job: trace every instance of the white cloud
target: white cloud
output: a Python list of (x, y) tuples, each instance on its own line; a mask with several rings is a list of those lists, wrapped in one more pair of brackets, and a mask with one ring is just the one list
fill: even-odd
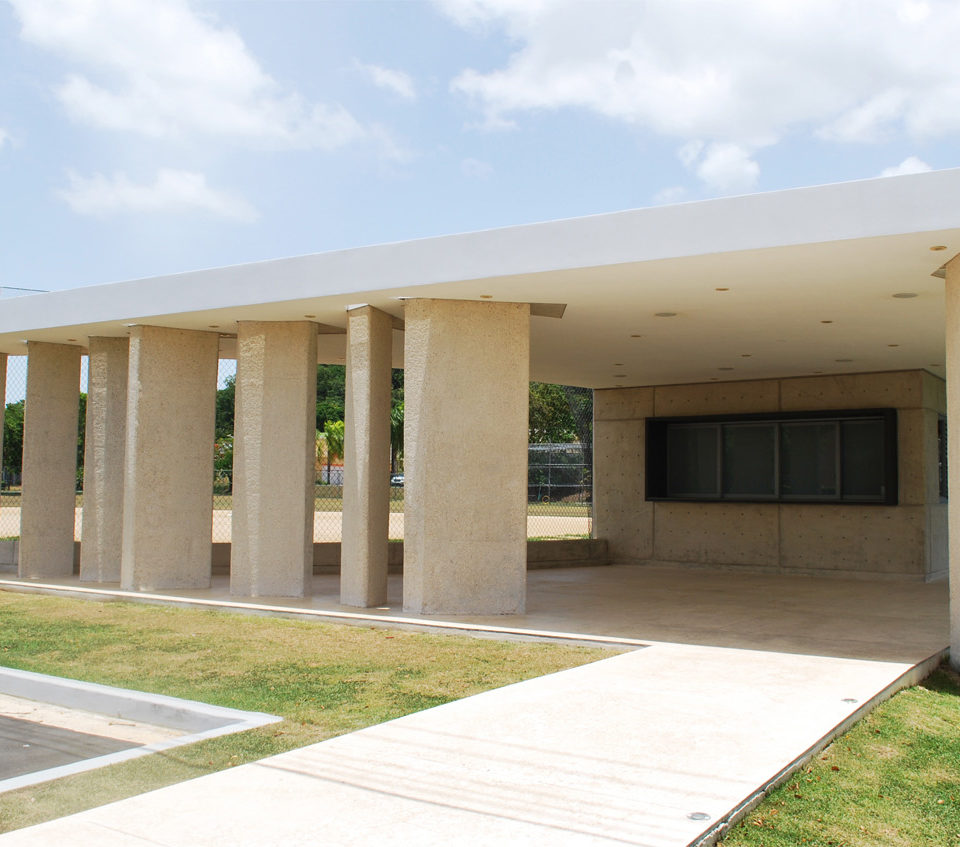
[(461, 172), (466, 176), (470, 178), (481, 179), (487, 179), (493, 175), (494, 169), (490, 163), (470, 157), (461, 160)]
[(412, 78), (403, 71), (385, 68), (374, 64), (365, 64), (358, 61), (354, 65), (370, 79), (375, 86), (391, 92), (406, 100), (415, 100), (417, 96)]
[(910, 156), (902, 161), (899, 165), (886, 168), (878, 175), (881, 177), (887, 177), (928, 172), (932, 169), (927, 163), (914, 156)]
[(653, 204), (668, 204), (681, 202), (687, 194), (686, 188), (682, 186), (670, 186), (662, 189), (653, 196)]
[(685, 151), (705, 180), (748, 187), (760, 172), (751, 153), (797, 133), (814, 133), (836, 142), (876, 142), (895, 135), (922, 139), (960, 134), (960, 64), (945, 58), (955, 54), (960, 35), (960, 5), (953, 0), (876, 0), (867, 5), (857, 0), (806, 0), (802, 4), (762, 0), (649, 0), (643, 3), (612, 0), (434, 0), (451, 19), (462, 26), (501, 27), (515, 49), (508, 59), (493, 69), (466, 69), (453, 80), (452, 89), (474, 100), (486, 119), (480, 125), (495, 126), (532, 111), (578, 108), (681, 142), (719, 145), (706, 153), (695, 145)]
[(148, 3), (112, 0), (11, 0), (22, 25), (21, 38), (56, 53), (84, 70), (71, 73), (57, 88), (58, 97), (75, 119), (102, 128), (127, 131), (160, 138), (178, 138), (193, 134), (223, 136), (253, 145), (274, 148), (307, 148), (334, 149), (364, 137), (365, 130), (343, 106), (309, 102), (296, 92), (286, 91), (261, 68), (238, 34), (218, 23), (213, 17), (192, 11), (184, 0), (152, 0)]
[(731, 143), (712, 143), (707, 147), (703, 156), (695, 163), (695, 169), (698, 176), (708, 187), (720, 193), (747, 192), (755, 186), (760, 172), (758, 163), (753, 159), (749, 150), (739, 145)]
[(9, 132), (4, 129), (0, 126), (0, 150), (7, 144), (12, 142)]
[(249, 223), (257, 218), (256, 210), (245, 200), (228, 192), (215, 190), (208, 185), (204, 174), (194, 172), (161, 168), (152, 184), (137, 184), (121, 172), (109, 177), (99, 173), (89, 177), (84, 177), (72, 172), (68, 173), (69, 187), (61, 191), (61, 195), (76, 213), (100, 217), (129, 212), (148, 213), (178, 213), (200, 211), (220, 217)]

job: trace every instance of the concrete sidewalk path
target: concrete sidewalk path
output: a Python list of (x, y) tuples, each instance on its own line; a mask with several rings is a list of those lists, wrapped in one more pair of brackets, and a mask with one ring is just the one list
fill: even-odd
[(657, 644), (581, 667), (498, 689), (300, 749), (2, 836), (1, 846), (66, 844), (76, 847), (127, 845), (383, 845), (643, 845), (647, 847), (682, 847), (708, 837), (723, 820), (793, 765), (807, 757), (879, 697), (914, 681), (923, 671), (911, 664), (675, 644)]

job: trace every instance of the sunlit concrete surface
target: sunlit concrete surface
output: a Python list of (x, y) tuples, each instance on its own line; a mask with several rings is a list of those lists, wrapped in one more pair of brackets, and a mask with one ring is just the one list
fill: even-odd
[(583, 845), (622, 844), (676, 847), (693, 843), (871, 700), (910, 670), (910, 663), (886, 663), (686, 645), (656, 645), (561, 673), (513, 685), (324, 742), (0, 837), (3, 846), (69, 843), (77, 847), (148, 843), (160, 845), (378, 844), (459, 845), (522, 844)]
[(339, 604), (339, 577), (315, 574), (309, 598), (262, 598), (246, 601), (230, 596), (227, 576), (214, 576), (210, 589), (169, 590), (155, 595), (121, 591), (118, 583), (82, 584), (74, 576), (45, 581), (42, 585), (14, 578), (0, 579), (0, 589), (65, 591), (92, 598), (140, 600), (297, 614), (311, 618), (443, 628), (449, 622), (459, 628), (491, 628), (512, 633), (543, 632), (629, 639), (648, 644), (664, 642), (911, 663), (919, 662), (948, 644), (948, 582), (881, 581), (628, 565), (528, 570), (526, 614), (517, 615), (469, 616), (417, 616), (402, 613), (402, 575), (390, 575), (386, 606), (362, 611)]
[[(283, 755), (0, 837), (3, 847), (68, 842), (75, 845), (163, 844), (295, 844), (321, 840), (331, 844), (591, 844), (686, 845), (697, 841), (872, 702), (923, 673), (912, 668), (942, 650), (948, 642), (947, 583), (887, 582), (617, 565), (529, 572), (526, 614), (482, 617), (419, 618), (401, 613), (401, 576), (390, 576), (388, 606), (361, 613), (339, 605), (339, 578), (314, 576), (313, 597), (301, 600), (262, 598), (255, 604), (231, 599), (226, 577), (215, 578), (213, 588), (151, 595), (145, 600), (261, 613), (298, 614), (321, 620), (466, 631), (489, 637), (599, 638), (637, 649), (587, 666), (493, 691)], [(18, 580), (0, 580), (0, 589), (74, 592), (93, 599), (139, 598), (114, 586), (87, 587), (73, 577), (44, 587)]]

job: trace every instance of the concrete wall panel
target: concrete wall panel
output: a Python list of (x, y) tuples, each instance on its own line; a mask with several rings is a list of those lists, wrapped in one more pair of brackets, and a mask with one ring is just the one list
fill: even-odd
[[(594, 420), (594, 513), (593, 517), (594, 535), (607, 540), (612, 557), (618, 561), (625, 561), (650, 558), (653, 554), (653, 521), (654, 503), (645, 500), (645, 452), (643, 420)], [(595, 411), (597, 402), (596, 395), (612, 392), (595, 392)], [(606, 404), (606, 399), (600, 399), (601, 410)]]
[[(815, 377), (764, 381), (603, 390), (595, 392), (595, 427), (594, 516), (595, 536), (608, 540), (614, 561), (659, 560), (707, 564), (895, 574), (910, 578), (931, 577), (946, 570), (943, 519), (935, 510), (939, 505), (937, 462), (937, 411), (928, 405), (943, 402), (943, 382), (927, 372), (909, 372)], [(784, 411), (816, 411), (822, 409), (893, 407), (898, 409), (898, 462), (900, 507), (884, 508), (834, 504), (820, 507), (808, 504), (650, 503), (644, 499), (644, 418), (648, 416), (722, 415), (777, 411), (781, 404)]]
[(943, 503), (930, 506), (927, 510), (927, 542), (926, 546), (927, 558), (926, 566), (927, 570), (926, 576), (928, 580), (943, 578), (947, 575), (949, 568), (949, 558), (948, 503)]
[(656, 503), (654, 536), (655, 540), (654, 555), (655, 560), (697, 563), (714, 563), (776, 567), (778, 563), (778, 507), (771, 504), (714, 503)]
[(947, 400), (946, 381), (941, 377), (926, 371), (922, 372), (923, 388), (923, 400), (922, 405), (926, 408), (934, 410), (941, 414), (946, 414), (947, 406)]
[(653, 404), (654, 390), (651, 386), (646, 388), (600, 389), (594, 391), (594, 421), (642, 420), (653, 415)]
[(741, 414), (779, 411), (780, 405), (778, 380), (764, 380), (762, 381), (724, 382), (689, 385), (659, 386), (655, 389), (654, 416), (678, 416), (724, 414)]
[(903, 371), (867, 374), (821, 376), (787, 379), (781, 380), (781, 407), (783, 411), (797, 411), (829, 409), (886, 408), (921, 408), (923, 401), (923, 380), (920, 371)]
[(926, 510), (921, 506), (884, 507), (880, 506), (820, 506), (807, 504), (781, 506), (781, 567), (808, 570), (835, 570), (886, 574), (897, 573), (921, 577), (925, 574), (926, 566), (925, 544)]
[(898, 450), (899, 504), (907, 506), (922, 505), (927, 501), (925, 455), (926, 414), (923, 409), (899, 409), (897, 414)]

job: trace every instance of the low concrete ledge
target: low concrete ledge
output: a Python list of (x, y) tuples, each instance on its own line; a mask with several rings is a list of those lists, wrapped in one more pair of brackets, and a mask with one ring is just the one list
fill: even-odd
[[(532, 540), (527, 542), (527, 566), (529, 570), (553, 568), (610, 565), (611, 560), (606, 539), (585, 539)], [(340, 542), (322, 542), (314, 544), (313, 557), (313, 571), (315, 575), (340, 573)], [(215, 576), (229, 574), (230, 566), (231, 544), (227, 542), (213, 542), (212, 547), (212, 572)], [(18, 562), (19, 539), (0, 541), (0, 565), (16, 566)], [(388, 546), (388, 568), (390, 573), (402, 574), (403, 558), (403, 541), (391, 541)], [(80, 542), (74, 542), (74, 573), (79, 573)]]
[(19, 556), (19, 539), (0, 540), (0, 565), (17, 565)]
[(611, 561), (609, 555), (607, 539), (564, 539), (527, 541), (527, 570), (553, 568), (609, 565)]
[[(610, 565), (607, 541), (603, 539), (559, 539), (527, 541), (527, 566), (529, 570), (537, 569)], [(318, 575), (339, 574), (341, 546), (339, 542), (314, 543), (313, 574)], [(230, 556), (231, 544), (227, 542), (215, 542), (213, 546), (213, 575), (225, 575), (230, 573)], [(388, 571), (393, 574), (401, 574), (403, 569), (403, 541), (391, 541), (388, 546)]]

